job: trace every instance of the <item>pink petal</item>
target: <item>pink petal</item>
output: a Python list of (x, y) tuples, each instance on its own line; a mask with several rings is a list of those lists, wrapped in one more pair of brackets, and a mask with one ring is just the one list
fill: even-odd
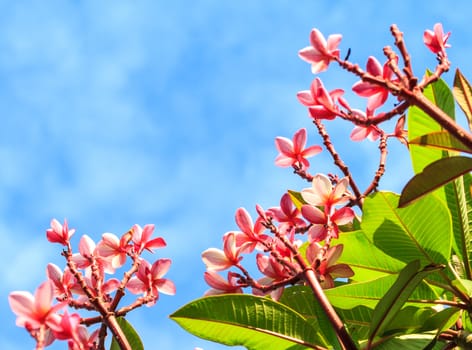
[(318, 29), (314, 28), (313, 28), (310, 34), (310, 42), (313, 48), (322, 55), (329, 55), (329, 54), (327, 50), (327, 43), (324, 36), (323, 35)]
[(40, 315), (46, 315), (51, 308), (52, 301), (54, 297), (54, 292), (53, 283), (48, 280), (44, 282), (36, 289), (34, 297), (35, 301), (35, 311)]
[(355, 214), (352, 208), (347, 207), (343, 207), (335, 212), (331, 217), (332, 221), (336, 223), (338, 225), (344, 225), (353, 221)]
[(287, 138), (283, 137), (276, 137), (275, 139), (275, 143), (276, 147), (283, 155), (288, 156), (292, 156), (294, 152), (293, 153), (294, 146), (291, 140)]
[(282, 155), (277, 156), (275, 160), (275, 164), (280, 167), (291, 167), (294, 162), (294, 158), (285, 156), (285, 155), (280, 154)]
[(316, 102), (313, 98), (312, 94), (310, 90), (305, 90), (297, 93), (297, 97), (300, 102), (304, 105), (307, 106), (311, 106), (315, 104), (316, 104)]
[(166, 247), (166, 243), (163, 237), (158, 237), (151, 240), (146, 243), (146, 249), (150, 251), (152, 251), (152, 249), (156, 249)]
[(219, 271), (224, 270), (232, 266), (231, 262), (226, 256), (222, 250), (215, 248), (209, 248), (202, 253), (202, 259), (208, 270)]
[(163, 277), (168, 271), (171, 265), (171, 259), (159, 259), (152, 265), (151, 272), (153, 279), (157, 279)]
[(321, 151), (322, 153), (322, 148), (319, 146), (315, 145), (309, 147), (304, 150), (303, 149), (302, 155), (305, 159), (306, 158), (319, 154)]
[(350, 135), (350, 139), (353, 141), (357, 141), (358, 142), (363, 140), (367, 137), (368, 133), (368, 129), (366, 127), (360, 126), (356, 126), (352, 131)]
[(236, 212), (235, 219), (238, 226), (244, 233), (252, 235), (254, 225), (252, 220), (249, 214), (246, 209), (242, 208), (238, 208)]
[(147, 290), (147, 286), (139, 279), (135, 277), (134, 277), (130, 279), (127, 284), (126, 287), (131, 293), (136, 294), (140, 294), (146, 291)]
[(293, 139), (293, 143), (294, 153), (298, 154), (299, 153), (305, 148), (307, 136), (306, 129), (302, 128), (297, 131), (294, 135)]
[(342, 39), (342, 35), (340, 34), (333, 34), (329, 36), (327, 42), (327, 48), (330, 53), (335, 56), (339, 57), (339, 50), (337, 50), (338, 47)]
[(159, 282), (158, 288), (159, 292), (169, 295), (175, 295), (176, 291), (176, 288), (174, 284), (171, 280), (165, 279), (161, 279)]
[(375, 57), (371, 56), (368, 59), (366, 66), (366, 68), (367, 72), (374, 76), (382, 76), (383, 72), (383, 69), (381, 65), (377, 59)]
[(326, 216), (323, 211), (314, 206), (308, 205), (303, 205), (301, 209), (302, 214), (306, 219), (312, 223), (317, 224), (326, 224), (327, 220)]
[(79, 245), (79, 251), (82, 256), (86, 258), (88, 258), (92, 256), (94, 252), (95, 248), (95, 244), (93, 240), (87, 235), (83, 235), (80, 240)]

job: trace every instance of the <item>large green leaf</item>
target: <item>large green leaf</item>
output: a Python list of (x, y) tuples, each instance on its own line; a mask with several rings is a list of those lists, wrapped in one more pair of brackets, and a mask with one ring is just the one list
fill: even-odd
[[(342, 309), (351, 309), (359, 306), (363, 306), (374, 309), (378, 303), (385, 295), (393, 285), (397, 279), (397, 275), (389, 275), (377, 279), (359, 283), (353, 283), (325, 290), (326, 295), (334, 307)], [(439, 297), (436, 293), (427, 283), (421, 283), (417, 289), (411, 294), (408, 303), (415, 306), (432, 305), (432, 301)]]
[(385, 253), (397, 259), (406, 263), (419, 259), (422, 266), (433, 264), (447, 264), (450, 256), (452, 241), (452, 227), (450, 215), (445, 204), (434, 196), (427, 196), (405, 208), (398, 208), (399, 195), (388, 192), (378, 192), (366, 198), (363, 207), (363, 214), (362, 229), (368, 238), (373, 241), (375, 245)]
[(403, 207), (451, 181), (471, 171), (472, 169), (472, 158), (460, 156), (452, 157), (442, 158), (426, 166), (423, 171), (415, 175), (406, 185), (402, 191), (401, 197), (399, 203), (399, 207)]
[(470, 130), (472, 130), (472, 88), (470, 84), (467, 80), (462, 74), (458, 68), (455, 74), (453, 92), (455, 98), (467, 118)]
[(326, 340), (326, 344), (330, 344), (335, 349), (342, 349), (335, 331), (321, 306), (314, 296), (312, 290), (306, 286), (296, 285), (285, 289), (281, 298), (280, 302), (298, 312), (310, 322), (314, 329), (321, 329), (321, 334)]
[(453, 249), (458, 258), (456, 263), (460, 264), (459, 274), (461, 269), (463, 270), (461, 275), (468, 279), (472, 279), (472, 270), (470, 260), (472, 245), (472, 227), (471, 216), (472, 200), (470, 191), (471, 181), (471, 174), (466, 174), (466, 175), (455, 180), (445, 186), (446, 201), (452, 218), (453, 232)]
[(382, 298), (376, 306), (373, 313), (370, 329), (369, 340), (370, 344), (376, 337), (384, 332), (406, 302), (410, 296), (424, 278), (433, 271), (443, 268), (441, 266), (431, 265), (422, 268), (419, 260), (414, 260), (407, 264), (398, 276), (398, 277), (392, 286)]
[[(380, 350), (418, 350), (425, 349), (431, 342), (435, 336), (428, 334), (408, 334), (404, 335), (395, 337), (385, 340), (383, 339), (379, 340), (379, 344), (375, 346), (371, 349)], [(437, 342), (435, 346), (430, 349), (433, 350), (442, 350), (444, 347), (444, 343)]]
[(198, 299), (189, 303), (173, 313), (170, 317), (186, 330), (199, 337), (223, 344), (232, 346), (241, 345), (250, 350), (284, 349), (297, 350), (312, 348), (316, 349), (319, 345), (324, 346), (324, 340), (318, 335), (318, 330), (313, 328), (311, 323), (299, 313), (285, 305), (269, 299), (250, 295), (234, 294), (213, 296)]
[[(411, 140), (421, 136), (442, 130), (441, 126), (422, 110), (415, 106), (411, 106), (408, 112), (408, 139)], [(454, 100), (450, 89), (444, 81), (441, 79), (427, 86), (424, 90), (424, 95), (431, 101), (440, 108), (452, 118), (454, 119)], [(422, 171), (424, 167), (434, 161), (443, 157), (443, 151), (440, 150), (427, 148), (416, 145), (410, 145), (410, 154), (415, 174)], [(428, 76), (432, 73), (427, 72)]]
[(374, 245), (373, 240), (366, 235), (362, 230), (341, 233), (339, 239), (335, 242), (344, 245), (343, 253), (337, 263), (344, 263), (349, 265), (355, 273), (350, 279), (358, 282), (372, 280), (386, 275), (398, 273), (406, 264), (388, 255)]
[[(144, 350), (143, 344), (137, 332), (127, 320), (122, 317), (118, 317), (117, 321), (128, 341), (128, 342), (133, 350)], [(111, 344), (110, 350), (120, 350), (120, 347), (114, 337), (113, 338)]]
[(409, 145), (417, 145), (439, 149), (455, 151), (463, 152), (468, 153), (472, 153), (472, 150), (458, 140), (447, 131), (437, 131), (417, 137), (409, 141)]

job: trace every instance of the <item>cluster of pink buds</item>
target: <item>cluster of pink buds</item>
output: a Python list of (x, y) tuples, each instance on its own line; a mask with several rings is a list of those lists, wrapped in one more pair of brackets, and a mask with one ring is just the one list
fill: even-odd
[[(358, 66), (340, 58), (339, 45), (343, 36), (338, 34), (330, 35), (327, 40), (318, 29), (313, 29), (310, 35), (310, 46), (299, 51), (299, 57), (310, 63), (314, 74), (327, 70), (332, 61), (361, 79), (351, 87), (356, 94), (367, 99), (365, 110), (353, 109), (343, 96), (345, 91), (339, 88), (328, 91), (319, 77), (315, 77), (309, 90), (298, 92), (298, 100), (305, 106), (322, 139), (325, 147), (344, 176), (318, 174), (310, 175), (308, 158), (322, 152), (322, 147), (315, 145), (307, 146), (307, 131), (303, 128), (297, 131), (292, 138), (277, 137), (274, 142), (279, 153), (275, 161), (276, 165), (283, 167), (292, 167), (297, 175), (310, 182), (311, 186), (298, 193), (290, 191), (282, 196), (279, 207), (271, 208), (266, 211), (256, 206), (258, 217), (254, 223), (248, 212), (241, 207), (236, 213), (236, 223), (240, 230), (226, 233), (223, 237), (223, 250), (211, 247), (201, 254), (207, 269), (204, 278), (211, 288), (205, 295), (228, 293), (242, 293), (244, 288), (252, 288), (252, 293), (258, 295), (269, 294), (278, 301), (286, 285), (308, 283), (311, 278), (303, 273), (309, 268), (314, 272), (321, 287), (332, 288), (336, 278), (348, 278), (353, 276), (353, 270), (345, 264), (336, 264), (343, 250), (342, 244), (332, 245), (332, 241), (338, 238), (343, 226), (352, 223), (356, 216), (352, 206), (362, 208), (363, 198), (376, 189), (385, 167), (387, 137), (393, 137), (407, 145), (404, 113), (411, 103), (403, 94), (411, 96), (413, 89), (420, 91), (450, 67), (445, 50), (449, 34), (443, 34), (442, 24), (435, 24), (434, 31), (428, 30), (424, 32), (424, 43), (437, 57), (439, 63), (432, 78), (424, 78), (418, 85), (418, 79), (413, 75), (408, 54), (402, 39), (402, 34), (394, 24), (391, 29), (401, 55), (396, 54), (390, 47), (383, 48), (387, 60), (382, 64), (373, 56), (368, 58), (365, 72)], [(354, 142), (364, 140), (379, 141), (380, 157), (379, 167), (371, 183), (363, 193), (359, 190), (349, 170), (335, 149), (322, 123), (323, 120), (334, 120), (339, 118), (355, 124), (350, 137)], [(242, 265), (243, 257), (256, 251), (256, 267), (263, 276), (257, 279)], [(378, 125), (398, 115), (394, 132), (387, 134)], [(385, 105), (390, 95), (395, 97), (396, 102), (390, 111), (377, 113), (378, 109)], [(398, 68), (400, 56), (406, 65), (402, 69)], [(224, 278), (217, 272), (229, 270)]]
[[(17, 315), (17, 325), (25, 328), (36, 341), (36, 349), (41, 349), (50, 344), (55, 340), (66, 340), (70, 350), (103, 349), (107, 326), (114, 335), (120, 331), (111, 319), (125, 315), (132, 310), (143, 305), (152, 306), (158, 300), (160, 292), (171, 295), (175, 294), (175, 287), (172, 281), (163, 278), (171, 264), (170, 259), (158, 259), (152, 264), (141, 256), (146, 251), (152, 253), (156, 249), (167, 246), (162, 237), (152, 238), (155, 226), (149, 225), (142, 227), (135, 225), (120, 238), (111, 233), (105, 233), (97, 244), (87, 235), (81, 236), (77, 253), (72, 252), (71, 238), (76, 230), (68, 228), (67, 220), (62, 224), (54, 218), (46, 234), (48, 241), (61, 244), (64, 248), (62, 254), (66, 260), (66, 266), (63, 270), (51, 262), (46, 269), (47, 280), (40, 285), (34, 295), (28, 292), (20, 291), (10, 293), (9, 300), (12, 311)], [(133, 303), (118, 307), (126, 289), (131, 293), (139, 295)], [(67, 307), (91, 311), (97, 313), (90, 317), (83, 317), (77, 313), (69, 314)], [(124, 268), (127, 262), (128, 269), (121, 279), (107, 277), (109, 275), (116, 275), (119, 269)], [(88, 327), (98, 323), (102, 325), (89, 334)]]

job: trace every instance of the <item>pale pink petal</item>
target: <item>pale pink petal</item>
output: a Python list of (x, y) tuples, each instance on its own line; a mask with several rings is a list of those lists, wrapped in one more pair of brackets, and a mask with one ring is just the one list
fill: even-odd
[(367, 72), (374, 76), (382, 76), (383, 74), (383, 68), (382, 66), (376, 58), (372, 56), (371, 55), (368, 59), (366, 67)]
[(102, 287), (102, 292), (106, 293), (107, 294), (111, 293), (118, 289), (120, 287), (121, 283), (118, 279), (114, 278), (111, 278), (104, 283)]
[(82, 256), (86, 258), (90, 258), (93, 254), (96, 247), (94, 241), (86, 234), (81, 237), (79, 244), (79, 251)]
[(277, 150), (281, 153), (286, 156), (293, 156), (294, 152), (294, 146), (291, 140), (287, 138), (278, 136), (280, 137), (275, 137), (275, 143)]
[(331, 217), (332, 221), (336, 223), (338, 225), (344, 225), (353, 221), (355, 214), (352, 208), (347, 207), (343, 207), (335, 212)]
[(316, 102), (313, 98), (313, 96), (311, 92), (311, 90), (305, 90), (297, 93), (297, 97), (300, 102), (304, 105), (307, 106), (311, 106), (315, 104), (316, 104)]
[(310, 227), (308, 231), (309, 241), (312, 242), (318, 242), (324, 240), (326, 237), (328, 232), (324, 225), (320, 224), (315, 224)]
[(321, 251), (321, 246), (316, 242), (311, 242), (306, 251), (306, 257), (309, 263), (312, 264), (319, 258), (319, 255)]
[(322, 151), (322, 148), (319, 146), (315, 145), (307, 148), (301, 153), (303, 157), (307, 158), (318, 154)]
[(244, 233), (252, 235), (254, 226), (253, 223), (251, 216), (249, 214), (246, 209), (242, 208), (238, 208), (236, 212), (235, 219), (238, 226)]
[(159, 259), (152, 265), (151, 272), (153, 279), (157, 279), (163, 277), (168, 271), (171, 265), (171, 259)]
[(202, 253), (202, 259), (208, 270), (212, 270), (217, 271), (225, 270), (233, 265), (231, 261), (227, 258), (225, 254), (222, 250), (215, 248), (209, 248)]
[(347, 177), (343, 177), (345, 178), (340, 179), (336, 185), (333, 191), (332, 196), (333, 201), (336, 201), (337, 204), (343, 203), (348, 201), (350, 199), (346, 196), (344, 196), (347, 190), (347, 188), (349, 184), (349, 180)]
[(158, 237), (148, 241), (146, 244), (146, 248), (148, 251), (152, 251), (152, 249), (156, 249), (165, 247), (166, 245), (164, 238), (160, 237)]
[(275, 160), (275, 164), (280, 167), (290, 167), (294, 163), (294, 159), (292, 157), (288, 157), (282, 154), (281, 154), (277, 156)]
[(51, 308), (52, 301), (54, 297), (54, 292), (53, 283), (48, 280), (44, 282), (36, 289), (34, 297), (35, 303), (35, 311), (40, 315), (46, 315)]
[(126, 287), (131, 293), (135, 294), (139, 294), (143, 293), (147, 290), (147, 286), (139, 279), (135, 277), (134, 277), (130, 279), (127, 284)]
[(313, 28), (310, 34), (310, 42), (313, 48), (322, 55), (327, 55), (329, 54), (327, 50), (327, 43), (324, 36), (323, 35), (318, 29), (314, 28)]
[(327, 42), (327, 48), (328, 50), (331, 54), (336, 56), (339, 57), (339, 50), (337, 49), (342, 39), (342, 35), (340, 34), (331, 34), (333, 35), (329, 35)]
[(297, 131), (294, 135), (293, 140), (293, 147), (294, 153), (298, 154), (305, 148), (307, 136), (306, 129), (302, 128)]
[(312, 223), (317, 224), (324, 224), (328, 221), (327, 220), (325, 213), (316, 207), (309, 205), (303, 205), (301, 209), (302, 214), (306, 219)]
[(174, 284), (171, 280), (167, 279), (162, 279), (159, 281), (158, 288), (159, 292), (169, 295), (175, 295), (176, 291), (176, 288)]
[[(33, 296), (31, 293), (24, 291), (16, 291), (10, 293), (8, 298), (9, 300), (10, 307), (15, 314), (19, 317), (23, 317), (22, 318), (24, 322), (24, 317), (30, 318), (32, 313), (33, 313), (35, 301)], [(17, 319), (17, 326), (23, 326), (25, 323), (21, 322), (23, 324), (19, 324)]]
[(366, 127), (360, 126), (356, 126), (352, 131), (350, 135), (350, 139), (353, 141), (357, 141), (358, 142), (364, 140), (368, 135), (368, 130)]

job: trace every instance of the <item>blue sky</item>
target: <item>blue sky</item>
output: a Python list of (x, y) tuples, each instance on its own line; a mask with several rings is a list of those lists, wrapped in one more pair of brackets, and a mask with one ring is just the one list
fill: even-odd
[[(393, 43), (389, 33), (389, 25), (396, 22), (405, 34), (418, 76), (436, 63), (422, 43), (423, 31), (441, 21), (446, 31), (452, 31), (450, 56), (454, 70), (457, 66), (472, 80), (469, 5), (467, 1), (455, 1), (453, 10), (443, 1), (414, 2), (340, 1), (143, 1), (52, 1), (0, 2), (0, 111), (2, 123), (0, 130), (0, 235), (2, 239), (4, 264), (0, 289), (0, 337), (3, 349), (32, 349), (34, 344), (25, 331), (15, 326), (15, 318), (8, 305), (7, 294), (14, 290), (34, 290), (45, 277), (45, 266), (49, 261), (64, 267), (59, 247), (46, 242), (45, 231), (52, 218), (68, 219), (70, 226), (77, 229), (76, 238), (86, 233), (98, 241), (104, 232), (123, 233), (134, 224), (155, 223), (157, 235), (166, 238), (169, 247), (157, 252), (157, 257), (170, 257), (174, 262), (168, 275), (177, 285), (177, 296), (162, 296), (155, 308), (144, 308), (130, 314), (130, 320), (142, 336), (146, 349), (224, 349), (221, 345), (206, 342), (186, 333), (166, 316), (188, 302), (202, 295), (207, 288), (203, 280), (204, 267), (199, 254), (208, 247), (220, 247), (223, 233), (236, 228), (233, 219), (235, 210), (242, 205), (253, 214), (256, 202), (265, 207), (278, 205), (280, 197), (288, 188), (299, 190), (307, 186), (287, 170), (274, 167), (276, 135), (291, 137), (301, 126), (309, 129), (309, 143), (320, 143), (303, 106), (298, 103), (295, 93), (308, 88), (313, 77), (309, 66), (297, 57), (298, 50), (307, 46), (310, 29), (316, 26), (325, 34), (343, 33), (342, 55), (351, 47), (351, 60), (364, 66), (368, 56), (373, 55), (383, 62), (382, 47)], [(346, 142), (352, 126), (335, 123), (328, 125), (340, 152), (363, 186), (376, 167), (377, 147), (367, 141), (359, 144)], [(381, 184), (382, 188), (399, 191), (411, 173), (406, 151), (393, 142), (389, 155), (390, 171)], [(328, 89), (340, 87), (347, 89), (357, 80), (337, 68), (320, 75)], [(312, 172), (335, 172), (327, 154), (313, 158)], [(352, 106), (363, 109), (366, 103), (347, 93)], [(64, 350), (65, 344), (57, 343), (50, 348)], [(449, 83), (453, 76), (452, 71), (445, 77)]]

